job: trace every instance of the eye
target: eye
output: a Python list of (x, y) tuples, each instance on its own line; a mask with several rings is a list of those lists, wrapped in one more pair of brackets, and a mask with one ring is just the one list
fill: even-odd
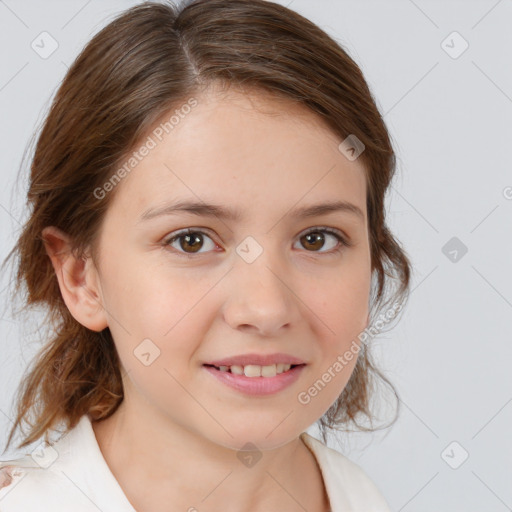
[[(303, 246), (312, 248), (313, 250), (307, 252), (336, 253), (341, 252), (342, 248), (351, 246), (351, 243), (337, 230), (325, 227), (318, 227), (310, 230), (301, 236), (299, 240)], [(334, 247), (334, 249), (320, 250), (319, 249), (324, 247), (326, 243), (326, 234), (333, 238), (338, 244), (327, 243), (328, 246)]]
[[(216, 245), (210, 237), (203, 231), (191, 229), (186, 229), (176, 234), (172, 237), (163, 242), (165, 246), (170, 246), (177, 250), (178, 254), (185, 256), (192, 256), (197, 254), (204, 245), (204, 237), (210, 240), (211, 244), (210, 249), (214, 249)], [(173, 247), (177, 241), (179, 247)]]
[[(299, 240), (304, 247), (311, 248), (308, 252), (331, 253), (337, 253), (342, 251), (346, 247), (353, 245), (337, 230), (325, 227), (317, 227), (311, 229), (301, 236)], [(180, 231), (164, 241), (164, 246), (169, 246), (173, 248), (178, 255), (186, 257), (193, 257), (197, 254), (201, 254), (201, 249), (206, 248), (206, 251), (215, 249), (216, 245), (210, 236), (205, 232), (198, 229), (189, 228)], [(327, 242), (327, 250), (323, 250), (326, 244), (326, 239), (328, 242), (331, 237), (331, 243)], [(209, 241), (210, 247), (207, 242), (205, 248), (205, 239)]]

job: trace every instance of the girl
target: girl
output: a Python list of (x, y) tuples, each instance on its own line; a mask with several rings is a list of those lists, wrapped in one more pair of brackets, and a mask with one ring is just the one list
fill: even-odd
[[(36, 145), (28, 194), (32, 214), (9, 257), (18, 254), (17, 289), (26, 284), (28, 305), (45, 304), (54, 333), (23, 380), (7, 447), (18, 427), (24, 434), (19, 449), (40, 441), (25, 457), (2, 461), (0, 511), (233, 511), (388, 512), (384, 496), (358, 465), (325, 444), (326, 428), (336, 429), (372, 416), (369, 408), (373, 376), (382, 376), (372, 365), (368, 340), (396, 315), (408, 293), (410, 265), (406, 255), (385, 224), (384, 198), (396, 168), (389, 135), (359, 68), (339, 45), (312, 23), (283, 6), (262, 0), (199, 0), (179, 5), (145, 2), (122, 13), (93, 38), (74, 62), (58, 91)], [(304, 432), (318, 420), (324, 442)], [(399, 286), (388, 294), (390, 279)]]

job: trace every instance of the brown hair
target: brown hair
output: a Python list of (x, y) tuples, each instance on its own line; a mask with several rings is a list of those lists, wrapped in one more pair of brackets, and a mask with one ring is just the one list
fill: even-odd
[[(97, 258), (96, 235), (116, 189), (99, 200), (92, 192), (103, 185), (160, 118), (195, 94), (216, 83), (263, 92), (302, 104), (322, 119), (342, 139), (354, 134), (366, 146), (361, 155), (367, 178), (367, 205), (372, 265), (371, 316), (399, 300), (402, 304), (409, 292), (410, 265), (406, 255), (385, 224), (384, 197), (395, 171), (395, 156), (387, 130), (359, 67), (333, 39), (311, 22), (291, 10), (266, 0), (200, 0), (173, 5), (148, 1), (124, 11), (91, 39), (69, 69), (46, 115), (32, 160), (27, 202), (30, 214), (16, 243), (6, 259), (18, 254), (15, 295), (26, 285), (23, 309), (37, 305), (44, 306), (53, 336), (40, 350), (18, 388), (16, 418), (6, 446), (10, 446), (16, 427), (24, 433), (20, 449), (39, 439), (63, 420), (67, 429), (73, 428), (83, 414), (89, 413), (93, 421), (108, 418), (124, 400), (120, 364), (109, 328), (97, 333), (88, 329), (74, 319), (64, 303), (54, 270), (41, 237), (44, 226), (56, 226), (71, 237), (76, 256)], [(336, 428), (351, 422), (363, 430), (369, 430), (356, 422), (361, 414), (372, 420), (370, 409), (373, 377), (381, 377), (398, 397), (391, 383), (376, 369), (365, 343), (345, 391), (318, 422), (325, 440), (325, 428)], [(391, 282), (399, 285), (389, 294)], [(21, 422), (30, 425), (26, 435)]]

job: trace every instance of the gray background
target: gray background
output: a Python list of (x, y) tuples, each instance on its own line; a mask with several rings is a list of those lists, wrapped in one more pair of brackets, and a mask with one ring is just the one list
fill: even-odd
[[(282, 3), (311, 19), (339, 41), (362, 68), (391, 133), (399, 161), (397, 176), (388, 199), (389, 223), (411, 257), (414, 268), (411, 297), (397, 327), (372, 340), (379, 364), (398, 389), (402, 402), (401, 416), (393, 428), (371, 434), (350, 434), (328, 442), (360, 464), (381, 489), (394, 511), (475, 511), (499, 512), (512, 509), (512, 461), (511, 430), (512, 416), (511, 341), (512, 275), (511, 271), (512, 181), (510, 152), (512, 137), (512, 2), (504, 0), (458, 1), (395, 0), (380, 1), (288, 0)], [(0, 170), (3, 183), (0, 192), (1, 258), (6, 257), (25, 218), (24, 205), (25, 181), (15, 184), (24, 148), (43, 118), (50, 101), (66, 71), (84, 44), (118, 12), (138, 3), (129, 1), (97, 0), (28, 1), (0, 0)], [(0, 437), (3, 446), (12, 416), (12, 400), (22, 374), (38, 346), (38, 315), (32, 315), (32, 324), (11, 319), (5, 287), (10, 276), (1, 276)], [(59, 43), (56, 51), (44, 60), (30, 46), (46, 30)], [(461, 55), (465, 40), (469, 46)]]

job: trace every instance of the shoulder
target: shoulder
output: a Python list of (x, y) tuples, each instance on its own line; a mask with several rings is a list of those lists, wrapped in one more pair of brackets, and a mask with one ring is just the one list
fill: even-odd
[(28, 456), (11, 460), (0, 460), (0, 500), (9, 490), (9, 489), (15, 486), (17, 481), (26, 474), (27, 467), (33, 467), (33, 461), (30, 460)]
[(328, 495), (331, 502), (333, 512), (338, 510), (376, 512), (390, 512), (390, 509), (384, 497), (376, 485), (359, 465), (348, 458), (340, 452), (327, 446), (323, 442), (304, 432), (301, 437), (306, 445), (314, 454), (321, 469)]
[(85, 414), (73, 428), (67, 430), (56, 440), (50, 444), (40, 443), (32, 452), (14, 460), (0, 460), (0, 512), (75, 512), (97, 512), (101, 510), (115, 512), (135, 512), (104, 459), (96, 439), (89, 416)]
[(72, 442), (73, 436), (65, 435), (52, 444), (42, 442), (29, 453), (24, 454), (10, 460), (0, 460), (0, 512), (34, 512), (67, 510), (70, 503), (74, 503), (73, 510), (80, 511), (86, 510), (82, 505), (80, 496), (81, 492), (76, 483), (76, 469), (79, 465), (73, 452), (73, 448), (76, 443)]
[(31, 512), (46, 510), (61, 510), (63, 504), (71, 498), (75, 499), (69, 480), (65, 476), (57, 463), (48, 467), (36, 461), (37, 455), (28, 454), (17, 459), (0, 461), (0, 512), (16, 512), (20, 511)]
[(35, 461), (31, 455), (26, 455), (17, 459), (0, 461), (0, 512), (8, 512), (20, 510), (32, 510), (33, 507), (40, 506), (43, 499), (44, 494), (51, 495), (52, 492), (58, 488), (54, 478), (50, 478), (50, 471), (45, 469)]

